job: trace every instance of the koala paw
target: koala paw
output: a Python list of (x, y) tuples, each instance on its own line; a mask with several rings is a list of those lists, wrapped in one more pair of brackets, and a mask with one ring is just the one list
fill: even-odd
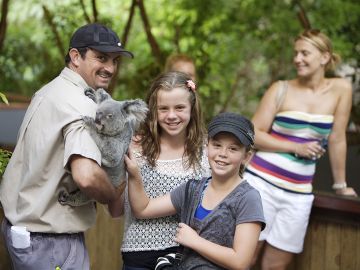
[(84, 92), (86, 96), (93, 100), (96, 104), (97, 101), (96, 98), (96, 94), (95, 90), (91, 88), (87, 88)]
[(89, 126), (90, 128), (93, 124), (94, 120), (92, 117), (86, 116), (82, 116), (82, 120), (84, 121), (85, 125)]
[(61, 191), (59, 194), (58, 198), (58, 202), (63, 205), (66, 205), (68, 203), (70, 195), (69, 193), (65, 191)]

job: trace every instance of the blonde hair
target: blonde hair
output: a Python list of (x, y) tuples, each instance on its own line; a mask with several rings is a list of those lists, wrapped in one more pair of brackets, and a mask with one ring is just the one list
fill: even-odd
[(330, 39), (323, 33), (319, 30), (315, 29), (308, 29), (304, 31), (301, 34), (296, 37), (295, 41), (297, 41), (301, 39), (306, 41), (313, 45), (314, 46), (322, 53), (329, 53), (330, 57), (329, 61), (327, 62), (325, 66), (325, 70), (334, 70), (336, 66), (341, 60), (340, 56), (338, 54), (334, 53)]

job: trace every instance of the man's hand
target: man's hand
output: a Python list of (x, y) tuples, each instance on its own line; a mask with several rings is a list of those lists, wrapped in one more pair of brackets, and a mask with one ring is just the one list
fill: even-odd
[(127, 184), (126, 180), (122, 180), (120, 185), (115, 189), (116, 195), (116, 196), (113, 200), (108, 203), (108, 209), (111, 216), (115, 218), (116, 217), (120, 217), (124, 212), (124, 198), (123, 194)]
[(116, 191), (115, 190), (116, 194), (116, 198), (119, 198), (123, 193), (125, 189), (127, 184), (126, 180), (122, 180), (121, 184), (115, 189)]

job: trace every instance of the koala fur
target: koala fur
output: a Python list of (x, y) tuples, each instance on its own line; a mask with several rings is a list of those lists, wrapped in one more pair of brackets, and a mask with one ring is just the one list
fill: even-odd
[[(85, 95), (92, 99), (98, 106), (95, 119), (87, 116), (83, 116), (83, 120), (85, 124), (101, 153), (102, 168), (107, 172), (110, 180), (115, 187), (119, 186), (121, 182), (125, 180), (126, 174), (124, 159), (126, 153), (132, 137), (140, 125), (144, 120), (148, 112), (148, 108), (145, 102), (140, 99), (119, 101), (112, 99), (110, 95), (103, 89), (94, 90), (90, 88), (85, 90)], [(62, 191), (59, 196), (59, 203), (74, 206), (78, 206), (94, 201), (86, 197), (79, 189), (69, 194), (65, 191)]]

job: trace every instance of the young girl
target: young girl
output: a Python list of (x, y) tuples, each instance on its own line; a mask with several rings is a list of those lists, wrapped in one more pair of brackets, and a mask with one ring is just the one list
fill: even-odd
[[(137, 142), (132, 146), (139, 164), (146, 194), (150, 197), (154, 198), (162, 195), (193, 178), (198, 179), (205, 175), (209, 176), (209, 167), (204, 149), (205, 141), (205, 132), (198, 95), (194, 83), (187, 74), (177, 72), (168, 72), (155, 79), (148, 93), (147, 100), (150, 112), (141, 130)], [(125, 228), (122, 249), (122, 253), (124, 265), (124, 270), (139, 269), (154, 269), (158, 257), (177, 250), (178, 245), (173, 239), (175, 235), (177, 223), (177, 218), (173, 216), (163, 218), (147, 220), (139, 220), (133, 217), (128, 204), (127, 198), (125, 198)], [(117, 208), (109, 208), (112, 215), (118, 217), (121, 213), (121, 204), (117, 204)]]
[[(174, 240), (185, 247), (181, 264), (181, 269), (246, 269), (253, 256), (261, 229), (264, 225), (264, 220), (260, 196), (258, 192), (247, 183), (241, 176), (245, 164), (249, 159), (254, 138), (253, 126), (250, 121), (239, 115), (231, 113), (222, 113), (214, 118), (209, 125), (208, 132), (209, 136), (208, 147), (208, 159), (211, 169), (211, 177), (205, 177), (200, 181), (191, 182), (189, 196), (186, 196), (186, 184), (181, 185), (166, 195), (156, 198), (149, 198), (145, 191), (141, 179), (142, 177), (132, 153), (126, 159), (129, 176), (128, 181), (129, 199), (133, 213), (138, 218), (152, 218), (170, 215), (177, 213), (182, 217), (190, 214), (190, 224), (179, 223)], [(185, 203), (190, 207), (184, 208)]]
[(265, 218), (268, 226), (261, 234), (258, 250), (265, 245), (261, 269), (286, 269), (294, 254), (302, 252), (304, 239), (314, 196), (312, 192), (312, 182), (315, 171), (316, 160), (323, 155), (327, 142), (334, 181), (332, 187), (337, 194), (355, 196), (355, 191), (351, 188), (347, 187), (345, 171), (346, 157), (346, 129), (350, 113), (352, 92), (350, 84), (346, 80), (338, 78), (325, 78), (325, 71), (332, 69), (338, 60), (338, 56), (333, 53), (331, 43), (327, 36), (317, 30), (306, 30), (297, 37), (294, 44), (294, 62), (298, 77), (292, 80), (276, 82), (271, 86), (262, 99), (253, 119), (256, 131), (256, 138), (255, 145), (258, 150), (248, 167), (245, 176), (249, 183), (260, 191), (263, 202)]

